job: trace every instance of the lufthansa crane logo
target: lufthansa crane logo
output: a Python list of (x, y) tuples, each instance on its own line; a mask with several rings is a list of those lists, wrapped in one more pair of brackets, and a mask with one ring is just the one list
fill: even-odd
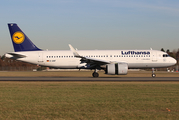
[(20, 44), (24, 41), (25, 37), (23, 33), (18, 31), (19, 32), (15, 32), (12, 37), (13, 40), (16, 44)]

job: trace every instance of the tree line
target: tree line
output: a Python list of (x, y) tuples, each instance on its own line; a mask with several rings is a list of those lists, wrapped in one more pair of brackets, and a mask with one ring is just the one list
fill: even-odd
[(0, 71), (31, 71), (35, 69), (38, 69), (39, 67), (39, 66), (32, 64), (19, 61), (7, 58), (2, 59), (1, 55), (0, 57)]

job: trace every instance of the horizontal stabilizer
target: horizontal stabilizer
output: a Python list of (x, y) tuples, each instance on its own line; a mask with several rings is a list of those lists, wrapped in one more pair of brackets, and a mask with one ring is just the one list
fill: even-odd
[(13, 53), (7, 53), (9, 54), (16, 58), (23, 58), (27, 56), (19, 54)]
[(13, 59), (25, 58), (27, 56), (23, 55), (14, 53), (5, 53), (7, 54), (3, 55), (2, 59), (7, 58), (5, 57)]

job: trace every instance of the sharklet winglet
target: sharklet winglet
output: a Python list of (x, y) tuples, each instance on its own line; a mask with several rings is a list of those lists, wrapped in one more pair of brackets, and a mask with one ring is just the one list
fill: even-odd
[(78, 53), (72, 46), (73, 45), (69, 44), (70, 49), (73, 53), (75, 57), (81, 57)]

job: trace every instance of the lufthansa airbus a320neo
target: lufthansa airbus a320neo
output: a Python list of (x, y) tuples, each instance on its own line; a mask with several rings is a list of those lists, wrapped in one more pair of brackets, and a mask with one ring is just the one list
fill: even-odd
[[(26, 62), (39, 65), (42, 66), (46, 66), (54, 68), (67, 69), (93, 69), (94, 71), (92, 75), (93, 77), (97, 77), (99, 76), (98, 71), (100, 70), (104, 70), (105, 74), (116, 75), (124, 75), (128, 73), (128, 69), (152, 68), (156, 68), (172, 66), (172, 65), (176, 64), (176, 60), (168, 55), (167, 53), (161, 51), (153, 50), (75, 50), (69, 43), (69, 46), (70, 50), (54, 50), (52, 51), (39, 49), (26, 35), (18, 26), (17, 24), (11, 23), (13, 24), (8, 24), (9, 29), (14, 49), (14, 52), (9, 52), (4, 55), (4, 57)], [(152, 77), (156, 76), (153, 71), (152, 73)]]

